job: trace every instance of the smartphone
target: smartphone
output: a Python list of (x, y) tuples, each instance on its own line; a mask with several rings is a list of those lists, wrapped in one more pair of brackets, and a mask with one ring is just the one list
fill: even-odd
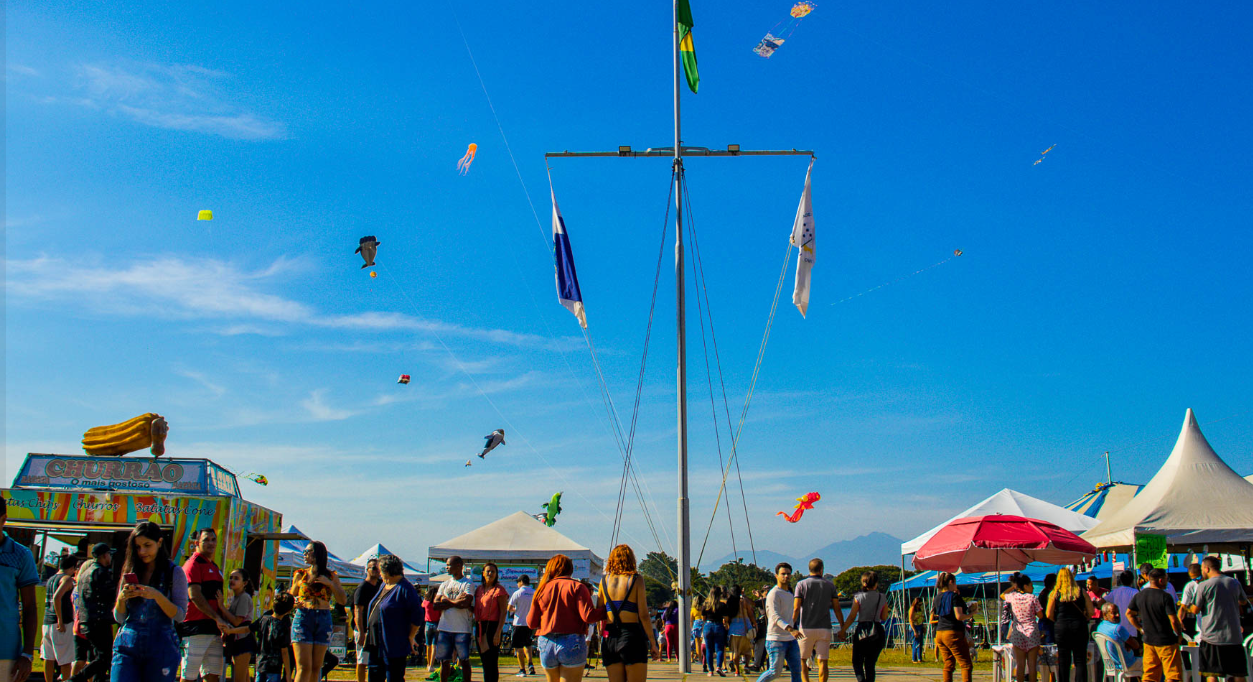
[(123, 575), (124, 582), (131, 585), (137, 585), (139, 581), (136, 573), (127, 573)]

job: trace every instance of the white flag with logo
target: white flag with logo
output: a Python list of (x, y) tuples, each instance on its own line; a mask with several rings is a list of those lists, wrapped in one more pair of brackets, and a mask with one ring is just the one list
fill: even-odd
[(815, 258), (815, 237), (811, 195), (811, 175), (813, 163), (812, 157), (806, 175), (803, 193), (798, 208), (789, 242), (800, 249), (796, 272), (793, 302), (804, 317), (806, 315), (809, 299), (811, 273)]

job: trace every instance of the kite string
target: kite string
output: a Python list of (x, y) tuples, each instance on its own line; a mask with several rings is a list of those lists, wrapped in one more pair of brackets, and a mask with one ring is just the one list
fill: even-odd
[[(580, 492), (578, 488), (536, 448), (529, 441), (522, 432), (510, 421), (467, 369), (457, 355), (445, 341), (435, 328), (431, 326), (430, 331), (454, 362), (457, 368), (469, 381), (505, 424), (512, 433), (516, 433), (530, 451), (538, 457), (572, 490), (590, 506), (607, 519), (608, 515), (595, 503)], [(380, 267), (387, 273), (389, 279), (394, 282), (401, 293), (415, 313), (419, 315), (419, 310), (408, 292), (398, 279), (391, 273), (385, 262), (379, 262)]]
[[(548, 240), (548, 235), (544, 230), (528, 188), (523, 177), (504, 130), (498, 114), (495, 108), (478, 66), (469, 43), (454, 7), (449, 5), (450, 11), (453, 15), (465, 48), (481, 88), (492, 114), (518, 180), (526, 198), (534, 219), (540, 232), (541, 240), (546, 250), (553, 256)], [(585, 338), (588, 342), (593, 361), (599, 377), (603, 380), (603, 374), (589, 336), (585, 330)], [(616, 428), (619, 432), (614, 434), (615, 439), (620, 439), (620, 423), (615, 426), (612, 422), (616, 420), (616, 409), (611, 420), (611, 428)], [(646, 505), (641, 497), (641, 503), (646, 519), (651, 523)], [(590, 406), (590, 401), (582, 384), (575, 375), (576, 380), (579, 384), (585, 398)], [(566, 360), (563, 351), (563, 358), (569, 371), (574, 374), (573, 369)], [(638, 495), (639, 491), (638, 480), (636, 480), (635, 485)], [(538, 311), (538, 306), (535, 302), (532, 293), (532, 302)], [(541, 317), (547, 328), (547, 321), (541, 313)], [(658, 541), (658, 549), (664, 549)], [(551, 175), (549, 175), (550, 185), (551, 187)], [(656, 508), (655, 500), (652, 505)], [(635, 477), (634, 471), (631, 476)], [(604, 390), (608, 391), (606, 386)]]
[(952, 260), (958, 256), (953, 255), (946, 258), (938, 262), (892, 280), (878, 285), (871, 288), (832, 303), (829, 305), (838, 305), (900, 282), (942, 265)]

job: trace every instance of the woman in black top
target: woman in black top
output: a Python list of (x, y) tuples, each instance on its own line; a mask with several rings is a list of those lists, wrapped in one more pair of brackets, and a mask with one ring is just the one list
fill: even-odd
[(1070, 682), (1070, 668), (1075, 665), (1075, 682), (1087, 682), (1087, 651), (1089, 636), (1088, 624), (1094, 611), (1089, 594), (1075, 582), (1071, 569), (1062, 568), (1058, 571), (1056, 585), (1047, 598), (1046, 617), (1053, 622), (1059, 662), (1058, 682)]

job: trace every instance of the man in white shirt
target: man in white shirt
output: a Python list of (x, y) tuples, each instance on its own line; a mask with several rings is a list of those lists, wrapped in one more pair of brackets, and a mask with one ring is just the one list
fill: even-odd
[[(1117, 577), (1118, 586), (1105, 595), (1105, 601), (1116, 605), (1120, 615), (1125, 613), (1128, 606), (1139, 590), (1132, 586), (1135, 579), (1134, 573), (1129, 570), (1124, 570)], [(1138, 636), (1138, 632), (1127, 619), (1122, 619), (1118, 626), (1125, 633), (1123, 639)]]
[(790, 579), (793, 571), (789, 563), (778, 563), (775, 570), (776, 584), (766, 596), (766, 606), (767, 624), (766, 645), (769, 656), (769, 665), (756, 682), (769, 682), (781, 673), (782, 662), (786, 661), (791, 675), (791, 682), (801, 682), (801, 661), (799, 645), (796, 638), (800, 633), (792, 621), (794, 601), (794, 596), (790, 590)]
[(513, 614), (511, 644), (519, 661), (520, 667), (517, 677), (524, 677), (528, 674), (527, 669), (529, 665), (529, 675), (536, 675), (530, 653), (530, 648), (532, 644), (533, 633), (527, 625), (527, 619), (535, 591), (530, 585), (530, 577), (524, 574), (518, 577), (517, 582), (518, 589), (511, 595), (508, 604), (509, 611)]
[(463, 680), (470, 681), (470, 643), (473, 627), (473, 602), (474, 586), (472, 581), (463, 575), (463, 559), (457, 555), (449, 558), (447, 566), (451, 578), (441, 584), (434, 601), (434, 606), (442, 611), (437, 627), (437, 637), (435, 649), (435, 659), (440, 662), (440, 682), (447, 682), (451, 677), (453, 660), (459, 661)]

